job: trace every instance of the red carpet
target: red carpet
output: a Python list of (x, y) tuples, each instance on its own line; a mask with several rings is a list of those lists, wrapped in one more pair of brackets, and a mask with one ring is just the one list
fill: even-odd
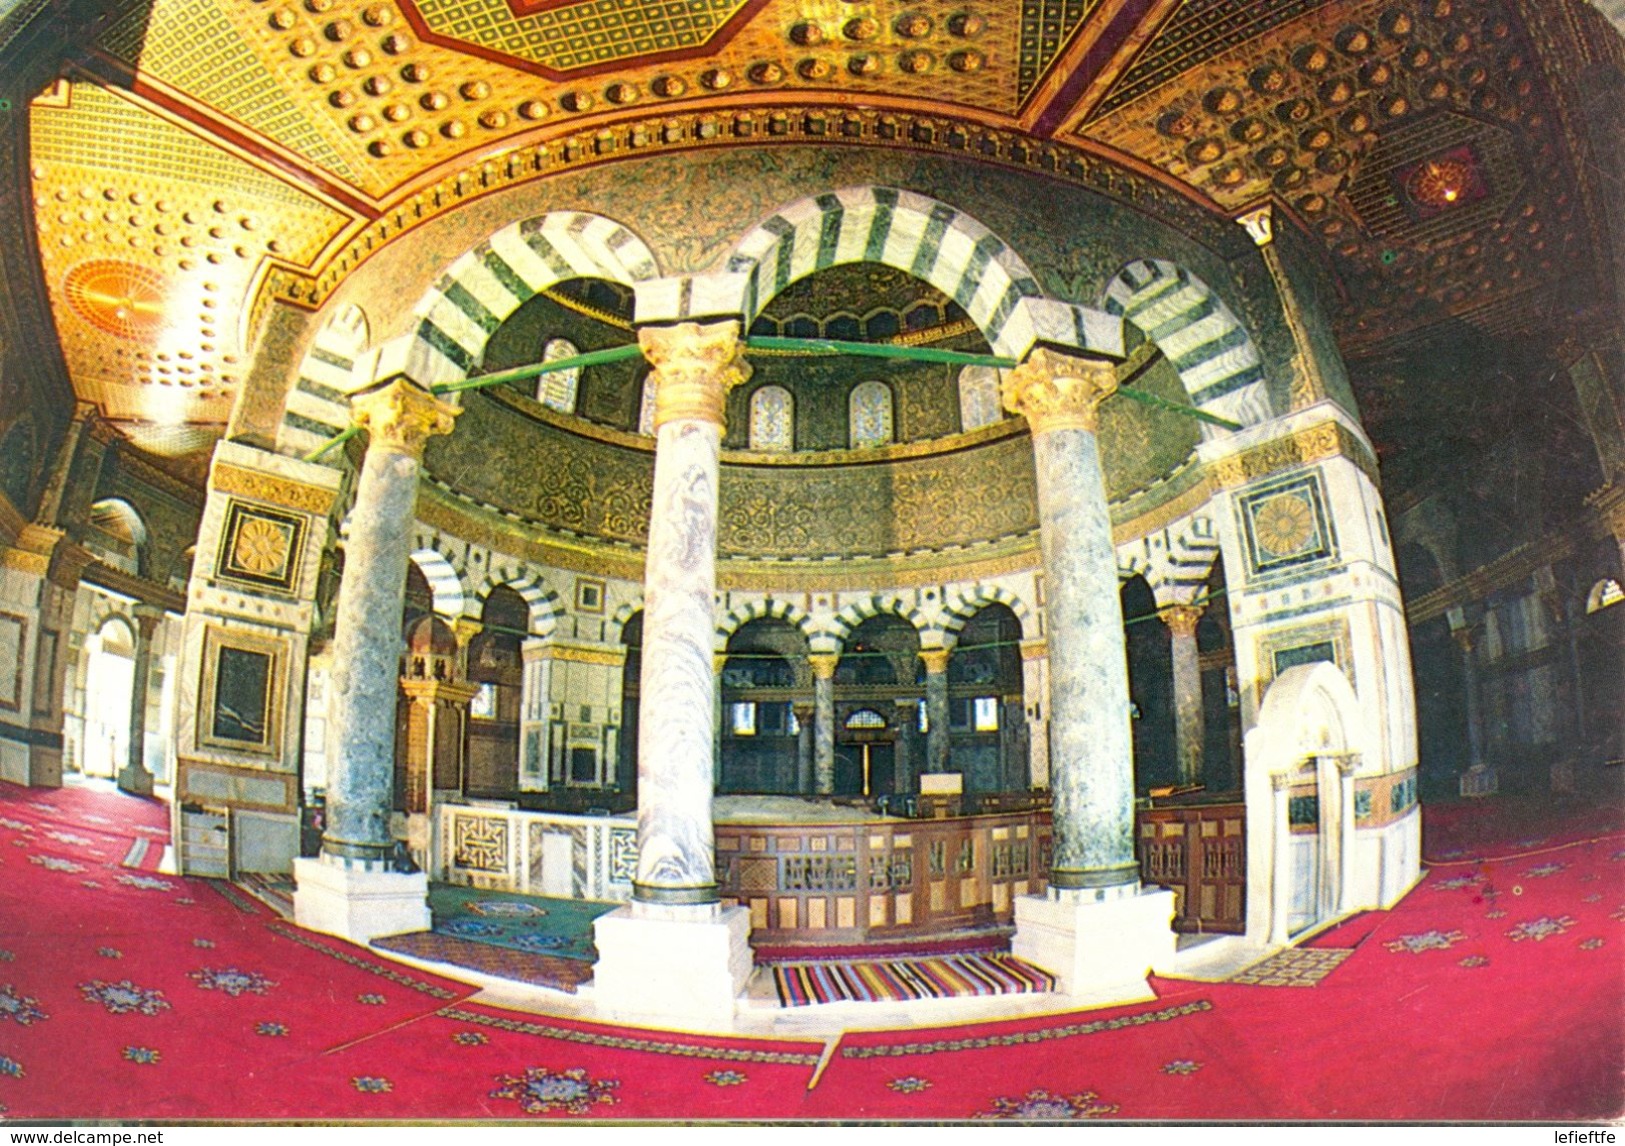
[(1329, 933), (1354, 952), (1313, 987), (1277, 987), (1153, 980), (1157, 1000), (1127, 1007), (949, 1027), (848, 1032), (826, 1057), (818, 1041), (680, 1035), (504, 1011), (466, 1001), (472, 988), (390, 962), (383, 955), (299, 930), (226, 885), (122, 867), (135, 837), (163, 843), (164, 809), (156, 803), (89, 788), (43, 793), (0, 784), (0, 1115), (6, 1120), (406, 1119), (845, 1120), (1097, 1119), (1526, 1121), (1572, 1123), (1625, 1115), (1625, 836), (1617, 835), (1617, 809), (1580, 808), (1569, 823), (1507, 801), (1442, 808), (1424, 851), (1441, 863), (1394, 911), (1366, 913)]

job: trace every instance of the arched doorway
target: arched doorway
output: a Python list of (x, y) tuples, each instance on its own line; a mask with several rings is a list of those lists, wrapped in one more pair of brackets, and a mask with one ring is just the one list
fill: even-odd
[(913, 748), (918, 733), (926, 669), (919, 656), (920, 642), (914, 626), (899, 616), (883, 613), (867, 619), (848, 636), (835, 672), (836, 727), (834, 796), (878, 796), (907, 790), (911, 787)]
[(808, 666), (806, 637), (799, 629), (781, 618), (763, 617), (745, 623), (728, 638), (721, 680), (722, 705), (721, 750), (719, 791), (726, 793), (789, 794), (801, 791), (801, 729), (794, 707), (812, 704), (812, 681)]
[(1175, 785), (1178, 781), (1172, 690), (1173, 669), (1171, 645), (1168, 630), (1158, 618), (1155, 595), (1144, 578), (1136, 575), (1125, 582), (1120, 589), (1130, 693), (1134, 759), (1135, 790), (1138, 796), (1146, 796), (1152, 788)]
[[(475, 691), (469, 703), (469, 723), (466, 791), (471, 795), (508, 797), (519, 791), (519, 733), (523, 680), (521, 648), (529, 624), (530, 608), (517, 591), (507, 585), (494, 586), (486, 599), (481, 617), (482, 629), (469, 642), (466, 676)], [(595, 745), (581, 755), (571, 748), (559, 765), (571, 782), (590, 784), (598, 783), (598, 762)], [(565, 781), (565, 777), (553, 776), (554, 781)]]
[(1013, 610), (1001, 603), (991, 603), (980, 608), (962, 627), (947, 666), (950, 721), (950, 756), (963, 775), (965, 792), (1007, 792), (1027, 789), (1026, 727), (1023, 700), (1023, 674), (1020, 651), (1021, 625)]
[(87, 636), (85, 644), (85, 710), (82, 744), (82, 771), (87, 776), (115, 778), (127, 761), (129, 752), (130, 719), (135, 667), (135, 633), (128, 619), (115, 615), (107, 618), (95, 632)]

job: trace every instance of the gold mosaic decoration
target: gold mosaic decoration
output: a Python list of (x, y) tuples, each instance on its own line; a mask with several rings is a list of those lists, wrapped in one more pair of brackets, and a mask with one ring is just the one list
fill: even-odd
[[(51, 293), (63, 353), (80, 398), (97, 404), (105, 417), (129, 424), (162, 454), (185, 455), (211, 445), (214, 433), (197, 434), (193, 426), (224, 425), (245, 371), (239, 340), (243, 300), (261, 262), (286, 258), (309, 262), (347, 220), (345, 215), (154, 113), (135, 99), (85, 80), (65, 83), (30, 107), (33, 192), (44, 278)], [(186, 427), (187, 434), (164, 433), (166, 427)]]

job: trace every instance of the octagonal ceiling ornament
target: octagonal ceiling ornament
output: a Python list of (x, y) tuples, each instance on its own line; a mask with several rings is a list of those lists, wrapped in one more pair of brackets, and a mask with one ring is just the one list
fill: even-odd
[(631, 63), (650, 64), (710, 55), (727, 43), (768, 0), (402, 0), (400, 8), (421, 40), (555, 80), (579, 78), (624, 68)]

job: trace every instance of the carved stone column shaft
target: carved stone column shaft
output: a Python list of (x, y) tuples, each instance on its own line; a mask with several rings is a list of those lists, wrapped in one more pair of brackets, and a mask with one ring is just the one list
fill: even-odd
[(925, 681), (927, 725), (925, 771), (937, 773), (948, 771), (950, 756), (950, 719), (947, 668), (949, 649), (927, 649), (920, 651), (919, 656), (926, 669)]
[(390, 832), (401, 615), (422, 453), (429, 436), (450, 432), (457, 410), (402, 376), (353, 399), (354, 418), (371, 436), (357, 485), (335, 631), (329, 722), (335, 733), (329, 759), (327, 821), (322, 848), (326, 856), (367, 861), (385, 858), (394, 847)]
[(707, 905), (717, 903), (712, 812), (717, 681), (713, 668), (717, 488), (724, 405), (728, 391), (750, 375), (741, 353), (738, 322), (640, 329), (639, 342), (652, 366), (651, 383), (655, 388), (656, 452), (646, 574), (639, 721), (638, 859), (633, 898), (642, 904)]
[(834, 674), (838, 659), (834, 654), (814, 653), (808, 656), (814, 679), (814, 721), (813, 746), (814, 790), (817, 795), (832, 795), (834, 784), (834, 755), (835, 735)]
[(1201, 783), (1203, 777), (1204, 719), (1201, 675), (1195, 631), (1203, 610), (1199, 605), (1170, 605), (1158, 611), (1171, 633), (1172, 669), (1174, 703), (1177, 782), (1184, 785)]
[(1117, 571), (1096, 430), (1099, 404), (1117, 388), (1112, 363), (1037, 350), (1007, 375), (1002, 387), (1005, 406), (1026, 416), (1032, 429), (1043, 566), (1047, 593), (1050, 705), (1050, 779), (1053, 796), (1054, 855), (1050, 886), (1054, 889), (1136, 888), (1139, 871), (1133, 848), (1133, 778), (1127, 666)]

